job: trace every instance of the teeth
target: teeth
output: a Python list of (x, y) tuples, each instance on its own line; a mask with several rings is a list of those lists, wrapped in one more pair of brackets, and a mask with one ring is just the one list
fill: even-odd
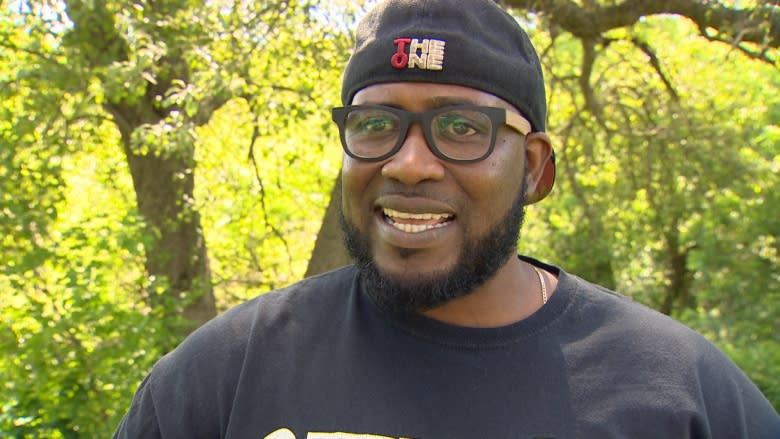
[(418, 233), (433, 229), (442, 227), (446, 225), (446, 223), (440, 223), (433, 225), (408, 224), (396, 223), (391, 220), (390, 223), (393, 227), (408, 233)]
[(447, 221), (430, 224), (417, 224), (399, 223), (394, 220), (397, 219), (428, 220), (447, 220), (451, 218), (451, 214), (435, 213), (425, 213), (417, 214), (397, 211), (392, 209), (384, 208), (383, 211), (388, 220), (389, 224), (398, 229), (408, 233), (418, 233), (437, 228), (443, 227), (447, 225)]
[(426, 220), (430, 220), (434, 219), (437, 220), (450, 218), (450, 214), (438, 213), (425, 213), (419, 214), (404, 212), (402, 212), (387, 208), (384, 208), (383, 211), (386, 216), (393, 218), (405, 219)]

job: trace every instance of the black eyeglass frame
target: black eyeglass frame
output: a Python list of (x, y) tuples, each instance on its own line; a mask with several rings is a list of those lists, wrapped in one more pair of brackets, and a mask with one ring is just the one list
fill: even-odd
[[(441, 107), (421, 112), (413, 112), (394, 107), (382, 105), (352, 105), (332, 108), (332, 120), (338, 125), (342, 146), (346, 154), (357, 160), (367, 162), (376, 162), (384, 160), (392, 156), (398, 152), (407, 138), (409, 128), (413, 122), (419, 123), (423, 129), (424, 134), (428, 147), (434, 155), (443, 160), (455, 163), (474, 163), (486, 159), (493, 151), (498, 132), (500, 127), (506, 125), (525, 136), (531, 132), (531, 124), (520, 115), (504, 108), (464, 104)], [(455, 110), (479, 111), (487, 115), (492, 125), (490, 143), (488, 148), (482, 156), (472, 159), (460, 159), (449, 157), (437, 148), (431, 128), (433, 119), (439, 114)], [(398, 141), (387, 153), (377, 157), (366, 157), (354, 154), (347, 145), (345, 129), (347, 115), (351, 112), (360, 109), (375, 109), (389, 112), (397, 116), (400, 123)]]

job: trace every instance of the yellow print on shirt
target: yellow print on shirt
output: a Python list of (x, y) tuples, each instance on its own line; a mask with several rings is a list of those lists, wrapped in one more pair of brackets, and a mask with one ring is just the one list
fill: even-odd
[[(338, 432), (309, 432), (306, 437), (306, 439), (409, 439), (411, 438), (385, 436), (381, 435)], [(293, 432), (286, 428), (283, 428), (266, 435), (264, 439), (297, 439)]]

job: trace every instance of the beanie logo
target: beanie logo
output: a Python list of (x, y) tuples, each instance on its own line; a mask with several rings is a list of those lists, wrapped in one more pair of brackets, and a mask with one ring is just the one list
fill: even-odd
[(392, 66), (397, 69), (402, 69), (407, 68), (412, 69), (417, 68), (427, 70), (439, 71), (443, 69), (445, 41), (432, 39), (402, 38), (398, 38), (393, 41), (396, 46), (396, 52), (390, 59)]

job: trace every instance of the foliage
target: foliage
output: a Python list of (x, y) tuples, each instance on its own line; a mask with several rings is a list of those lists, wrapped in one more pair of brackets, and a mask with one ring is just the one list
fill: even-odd
[[(262, 292), (291, 283), (303, 275), (342, 156), (326, 111), (338, 102), (339, 72), (349, 52), (348, 32), (357, 12), (353, 2), (189, 2), (68, 2), (40, 0), (13, 2), (0, 11), (0, 374), (0, 437), (106, 437), (119, 421), (136, 386), (157, 358), (178, 341), (181, 303), (167, 279), (151, 274), (148, 263), (163, 230), (142, 208), (132, 157), (152, 159), (184, 158), (171, 175), (194, 183), (172, 223), (198, 217), (198, 239), (208, 245), (209, 280), (219, 311)], [(687, 21), (671, 17), (651, 18), (629, 27), (612, 30), (590, 47), (573, 35), (559, 31), (542, 16), (524, 15), (543, 54), (550, 95), (550, 126), (558, 155), (559, 177), (551, 198), (530, 208), (521, 248), (669, 313), (721, 345), (779, 407), (780, 351), (772, 325), (780, 316), (779, 196), (774, 190), (780, 182), (780, 76), (773, 66), (749, 59), (728, 46), (705, 41)], [(592, 56), (592, 69), (583, 88), (584, 58)], [(649, 53), (655, 53), (661, 64), (653, 66)]]
[[(772, 324), (780, 318), (778, 264), (778, 204), (773, 189), (778, 183), (778, 70), (764, 63), (747, 60), (730, 49), (701, 40), (686, 21), (665, 17), (646, 20), (632, 28), (611, 32), (603, 45), (594, 47), (594, 63), (588, 86), (593, 90), (593, 101), (587, 102), (578, 69), (587, 50), (577, 39), (565, 34), (552, 38), (540, 34), (550, 91), (550, 127), (555, 136), (559, 175), (551, 199), (531, 208), (532, 217), (522, 243), (533, 254), (543, 254), (573, 272), (612, 288), (687, 323), (721, 346), (741, 365), (777, 407), (780, 403), (776, 377), (780, 372), (776, 359), (780, 351)], [(663, 63), (655, 67), (649, 63), (646, 48), (635, 41), (651, 41)]]
[[(135, 368), (147, 369), (153, 359), (161, 354), (156, 343), (172, 335), (160, 331), (161, 316), (151, 315), (150, 308), (137, 300), (147, 287), (143, 269), (141, 223), (130, 207), (128, 198), (129, 182), (115, 179), (120, 162), (100, 145), (84, 142), (80, 152), (59, 157), (57, 176), (71, 184), (61, 188), (49, 212), (55, 212), (43, 228), (35, 226), (38, 233), (30, 241), (22, 231), (6, 236), (11, 243), (25, 244), (34, 248), (29, 252), (18, 252), (19, 246), (4, 246), (2, 254), (6, 257), (0, 272), (0, 287), (4, 291), (0, 335), (0, 379), (4, 384), (0, 422), (0, 431), (15, 437), (67, 437), (79, 434), (88, 437), (105, 436), (106, 423), (116, 422), (124, 407), (110, 402), (121, 401), (137, 383)], [(34, 189), (54, 189), (22, 180), (11, 194)], [(34, 172), (43, 172), (28, 160), (25, 164)]]
[[(0, 381), (5, 382), (0, 398), (0, 437), (107, 437), (116, 426), (135, 389), (154, 361), (180, 340), (182, 301), (167, 278), (150, 269), (150, 259), (160, 256), (158, 244), (167, 232), (202, 215), (216, 276), (213, 283), (221, 308), (301, 276), (328, 190), (337, 171), (339, 150), (324, 151), (332, 140), (322, 108), (332, 106), (348, 39), (325, 28), (330, 13), (349, 18), (349, 9), (334, 2), (332, 11), (318, 10), (303, 2), (200, 2), (77, 2), (16, 2), (0, 12), (0, 94), (0, 177), (0, 287), (3, 291), (0, 312)], [(158, 175), (139, 177), (135, 172), (154, 162), (177, 168), (158, 167), (176, 179), (194, 181), (195, 172), (202, 170), (195, 190), (174, 192), (184, 207), (160, 222), (145, 209), (142, 187)], [(289, 74), (306, 70), (312, 74)]]

